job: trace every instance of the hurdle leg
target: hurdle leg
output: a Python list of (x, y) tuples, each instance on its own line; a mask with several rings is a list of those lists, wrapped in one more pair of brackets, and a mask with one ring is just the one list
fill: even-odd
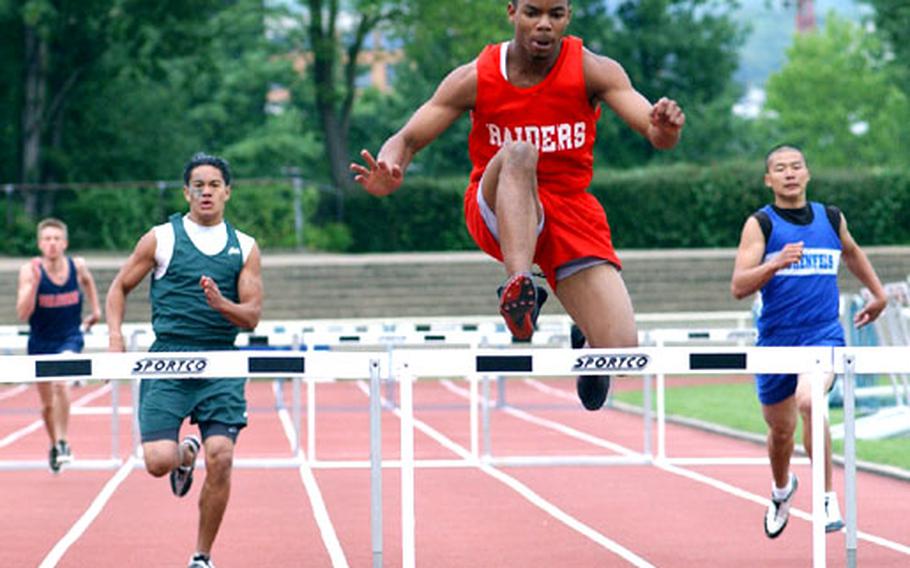
[(120, 400), (119, 391), (120, 381), (111, 381), (112, 386), (111, 407), (111, 457), (116, 462), (120, 462), (120, 443), (119, 412)]
[(845, 355), (844, 360), (845, 371), (844, 376), (844, 453), (845, 487), (846, 543), (846, 564), (848, 568), (855, 568), (857, 564), (857, 520), (856, 487), (855, 408), (855, 390), (854, 386), (855, 374), (855, 356)]
[(643, 401), (644, 437), (643, 444), (643, 454), (652, 460), (654, 458), (653, 447), (653, 425), (654, 418), (652, 397), (653, 399), (653, 388), (652, 381), (653, 375), (642, 375)]
[(657, 432), (657, 460), (666, 460), (666, 406), (665, 402), (666, 390), (666, 378), (664, 373), (657, 373), (656, 378)]
[(301, 436), (302, 410), (300, 377), (295, 377), (291, 379), (292, 383), (292, 419), (294, 431), (294, 438), (292, 450), (294, 456), (298, 457), (301, 447)]
[(490, 427), (490, 377), (485, 374), (482, 378), (481, 419), (482, 423), (483, 445), (482, 449), (484, 458), (488, 459), (492, 457), (492, 447)]
[(413, 377), (405, 363), (399, 376), (401, 383), (399, 392), (401, 417), (400, 424), (401, 449), (400, 450), (401, 500), (402, 568), (414, 568), (416, 564), (415, 513), (415, 486), (413, 392)]
[(370, 361), (370, 462), (371, 494), (371, 523), (372, 567), (377, 568), (382, 568), (383, 544), (382, 482), (381, 414), (380, 370), (379, 361), (374, 359)]
[(310, 462), (315, 462), (317, 458), (316, 453), (316, 399), (315, 380), (309, 376), (306, 380), (307, 392), (307, 457)]
[(812, 520), (813, 564), (814, 568), (826, 568), (824, 495), (825, 491), (825, 448), (824, 425), (826, 398), (822, 379), (823, 375), (816, 373), (811, 378), (811, 397), (812, 403), (811, 414), (813, 455), (812, 464)]
[(476, 460), (480, 459), (479, 440), (478, 408), (480, 403), (478, 389), (478, 377), (475, 373), (468, 376), (470, 392), (469, 403), (469, 421), (470, 443), (471, 455)]

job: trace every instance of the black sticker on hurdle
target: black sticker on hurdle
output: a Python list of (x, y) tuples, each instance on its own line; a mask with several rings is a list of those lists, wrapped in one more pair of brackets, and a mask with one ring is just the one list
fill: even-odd
[(424, 336), (424, 340), (428, 342), (435, 341), (445, 341), (445, 335), (432, 334), (428, 334)]
[(688, 338), (691, 339), (709, 339), (710, 337), (710, 333), (708, 332), (689, 332), (688, 334)]
[(747, 368), (747, 353), (691, 353), (689, 357), (689, 364), (690, 370), (725, 370), (729, 369), (736, 370), (743, 370)]
[(248, 339), (248, 346), (269, 346), (269, 337), (266, 335), (250, 335)]
[(476, 361), (476, 372), (532, 372), (532, 356), (477, 356)]
[(66, 360), (42, 361), (40, 360), (35, 362), (35, 373), (36, 377), (60, 377), (83, 376), (91, 376), (92, 372), (92, 363), (90, 359), (80, 359), (78, 360)]
[(255, 373), (277, 373), (281, 372), (294, 373), (305, 373), (305, 357), (249, 357), (248, 362), (248, 372), (252, 374)]

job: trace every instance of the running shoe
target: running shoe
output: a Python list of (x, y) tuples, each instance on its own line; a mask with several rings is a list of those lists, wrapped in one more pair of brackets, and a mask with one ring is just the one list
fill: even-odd
[(541, 308), (548, 297), (547, 292), (541, 287), (535, 286), (532, 276), (527, 272), (516, 274), (509, 278), (504, 285), (497, 290), (500, 301), (500, 313), (503, 317), (508, 328), (516, 341), (530, 341), (535, 329), (536, 322)]
[(58, 460), (58, 449), (57, 444), (53, 444), (49, 451), (49, 455), (48, 459), (49, 463), (49, 467), (52, 473), (57, 474), (60, 470), (60, 464)]
[(825, 503), (826, 522), (825, 529), (826, 533), (837, 532), (844, 528), (845, 524), (840, 513), (836, 493), (834, 492), (829, 492), (825, 494)]
[(209, 556), (201, 554), (196, 554), (189, 560), (188, 568), (216, 568)]
[(790, 489), (787, 494), (783, 499), (777, 500), (772, 496), (771, 503), (768, 508), (764, 520), (764, 528), (766, 536), (773, 539), (780, 535), (786, 527), (789, 517), (789, 511), (793, 497), (798, 487), (798, 479), (796, 475), (790, 472)]
[(61, 440), (56, 443), (57, 453), (57, 459), (58, 467), (71, 463), (73, 460), (73, 455), (71, 449), (66, 440)]
[[(585, 409), (592, 411), (597, 411), (604, 405), (609, 391), (611, 379), (609, 375), (579, 375), (576, 380), (576, 387), (577, 393)], [(586, 342), (586, 338), (581, 330), (576, 324), (572, 324), (570, 337), (572, 349), (580, 349), (584, 347)]]
[[(194, 435), (187, 435), (180, 444), (185, 447), (185, 451), (190, 451), (192, 454), (192, 460), (190, 465), (181, 465), (170, 472), (170, 483), (173, 494), (178, 497), (183, 497), (188, 493), (192, 484), (196, 457), (201, 447), (200, 439)], [(209, 564), (205, 564), (204, 566), (209, 566)]]

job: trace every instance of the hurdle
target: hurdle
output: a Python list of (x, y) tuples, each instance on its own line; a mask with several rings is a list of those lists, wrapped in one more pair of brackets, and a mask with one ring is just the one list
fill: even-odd
[[(632, 349), (549, 349), (477, 350), (434, 352), (423, 350), (402, 350), (397, 352), (400, 362), (395, 371), (400, 385), (401, 411), (401, 489), (402, 565), (406, 568), (415, 567), (413, 428), (412, 383), (416, 378), (453, 375), (464, 376), (475, 382), (480, 374), (494, 372), (505, 375), (528, 376), (559, 376), (596, 373), (619, 375), (667, 374), (788, 373), (805, 373), (817, 375), (833, 372), (834, 348), (826, 347), (718, 347), (714, 348), (668, 347), (643, 347)], [(820, 568), (826, 565), (824, 497), (824, 460), (814, 460), (812, 468), (813, 490), (813, 567)], [(813, 418), (813, 447), (823, 447), (824, 394), (822, 381), (812, 381)]]

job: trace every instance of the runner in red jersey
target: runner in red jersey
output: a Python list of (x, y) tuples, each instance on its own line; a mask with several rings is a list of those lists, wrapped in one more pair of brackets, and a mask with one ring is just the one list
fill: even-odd
[[(542, 297), (529, 272), (536, 261), (554, 292), (592, 347), (625, 347), (638, 345), (633, 310), (623, 281), (603, 207), (587, 190), (593, 171), (592, 151), (601, 101), (658, 149), (670, 149), (677, 143), (686, 117), (675, 101), (663, 97), (653, 105), (633, 87), (620, 63), (585, 49), (580, 39), (563, 35), (571, 18), (570, 0), (510, 0), (506, 9), (515, 34), (510, 41), (486, 47), (476, 59), (453, 70), (403, 127), (384, 143), (376, 159), (366, 149), (360, 153), (366, 165), (351, 163), (356, 181), (372, 194), (385, 196), (398, 188), (414, 155), (448, 128), (463, 112), (471, 111), (473, 124), (468, 145), (473, 168), (464, 203), (467, 228), (481, 249), (503, 262), (508, 277), (500, 292), (500, 311), (516, 339), (530, 340)], [(578, 390), (584, 406), (592, 411), (602, 407), (609, 385), (607, 377), (579, 377)], [(576, 337), (572, 344), (585, 345), (585, 339)]]

